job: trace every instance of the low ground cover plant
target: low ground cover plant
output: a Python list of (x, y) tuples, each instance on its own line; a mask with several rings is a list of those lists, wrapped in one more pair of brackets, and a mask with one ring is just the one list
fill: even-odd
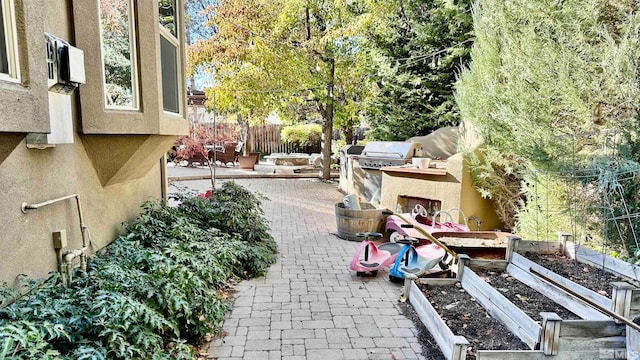
[[(160, 202), (146, 202), (141, 215), (134, 221), (125, 225), (125, 233), (90, 259), (86, 276), (77, 275), (71, 287), (64, 287), (57, 272), (40, 284), (27, 279), (26, 284), (34, 290), (0, 310), (0, 359), (177, 359), (194, 357), (194, 345), (202, 342), (208, 334), (219, 332), (230, 303), (226, 297), (230, 280), (261, 275), (275, 259), (276, 245), (270, 234), (261, 209), (261, 197), (232, 182), (227, 182), (219, 189), (206, 193), (209, 196), (177, 195), (180, 205), (172, 207)], [(19, 295), (5, 285), (0, 287), (0, 305)]]

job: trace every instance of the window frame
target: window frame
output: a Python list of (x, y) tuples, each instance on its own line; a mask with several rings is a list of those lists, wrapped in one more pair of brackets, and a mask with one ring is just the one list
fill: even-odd
[[(158, 20), (159, 36), (165, 38), (171, 45), (175, 47), (176, 57), (176, 70), (177, 87), (176, 91), (178, 100), (178, 105), (179, 111), (177, 112), (169, 111), (164, 109), (164, 100), (163, 98), (162, 110), (164, 114), (179, 115), (184, 115), (184, 102), (183, 89), (185, 89), (183, 75), (181, 70), (184, 55), (181, 50), (181, 42), (179, 37), (182, 36), (182, 21), (181, 23), (182, 11), (179, 0), (174, 2), (175, 10), (174, 15), (176, 36), (173, 35), (170, 30), (163, 26)], [(161, 78), (160, 85), (164, 85)], [(159, 43), (162, 39), (158, 39)]]
[(100, 0), (98, 0), (98, 11), (100, 44), (101, 54), (100, 52), (101, 63), (102, 83), (104, 106), (106, 110), (127, 111), (137, 111), (141, 110), (140, 87), (140, 83), (138, 69), (138, 52), (136, 18), (136, 7), (135, 0), (126, 0), (128, 3), (129, 37), (131, 72), (131, 80), (133, 104), (131, 106), (115, 105), (109, 105), (107, 101), (107, 95), (106, 68), (104, 60), (104, 37), (102, 23), (102, 15), (100, 12)]
[[(70, 1), (73, 7), (74, 29), (76, 46), (84, 51), (86, 64), (96, 64), (86, 68), (87, 83), (83, 85), (79, 95), (82, 120), (80, 132), (84, 135), (120, 134), (137, 135), (188, 135), (188, 122), (185, 115), (186, 90), (181, 101), (182, 114), (163, 111), (161, 75), (159, 22), (157, 1), (134, 0), (135, 31), (137, 76), (139, 109), (135, 110), (127, 108), (120, 110), (105, 107), (106, 98), (103, 85), (102, 52), (100, 41), (100, 29), (99, 4), (98, 0)], [(177, 71), (185, 71), (185, 40), (179, 37), (180, 49), (181, 62)], [(179, 10), (184, 4), (184, 0), (178, 0)], [(184, 74), (180, 74), (182, 78), (182, 88), (185, 83)], [(179, 23), (184, 24), (184, 20), (179, 18)], [(183, 11), (179, 11), (179, 16), (183, 16)]]
[(21, 82), (20, 75), (20, 71), (19, 56), (17, 38), (17, 32), (15, 6), (14, 0), (0, 0), (0, 6), (2, 9), (2, 24), (4, 28), (6, 46), (5, 50), (8, 62), (9, 73), (0, 73), (0, 80), (10, 82), (19, 83)]

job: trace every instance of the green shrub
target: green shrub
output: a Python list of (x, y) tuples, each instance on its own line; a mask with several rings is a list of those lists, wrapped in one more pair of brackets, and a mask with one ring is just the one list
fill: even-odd
[[(552, 237), (557, 228), (567, 231), (581, 227), (594, 235), (609, 231), (602, 220), (597, 224), (586, 210), (603, 200), (604, 190), (595, 178), (599, 172), (607, 172), (610, 166), (604, 161), (598, 169), (590, 160), (605, 151), (612, 166), (618, 163), (625, 141), (612, 145), (607, 138), (614, 132), (638, 133), (640, 123), (637, 116), (640, 110), (640, 83), (637, 75), (640, 70), (640, 19), (638, 3), (629, 1), (578, 1), (487, 0), (478, 2), (473, 13), (475, 37), (470, 67), (462, 72), (456, 85), (456, 99), (462, 119), (473, 127), (484, 139), (484, 157), (470, 160), (474, 183), (483, 195), (493, 201), (504, 223), (528, 236)], [(624, 202), (637, 209), (632, 186), (631, 191), (610, 195), (614, 198), (611, 204), (617, 214), (625, 212)], [(578, 184), (587, 173), (588, 181)], [(615, 230), (625, 237), (628, 232)], [(578, 241), (578, 231), (571, 230)]]
[(281, 141), (290, 143), (301, 148), (315, 146), (320, 144), (322, 136), (322, 127), (318, 124), (301, 124), (297, 125), (285, 126), (281, 131)]
[[(193, 345), (201, 342), (207, 334), (219, 332), (230, 305), (226, 293), (229, 280), (262, 274), (275, 259), (276, 244), (269, 234), (260, 205), (260, 197), (233, 183), (227, 183), (207, 199), (197, 196), (179, 195), (180, 205), (173, 208), (157, 201), (143, 204), (144, 212), (134, 221), (125, 225), (126, 233), (90, 259), (86, 277), (77, 270), (71, 288), (62, 287), (59, 274), (55, 273), (42, 284), (27, 282), (33, 291), (0, 311), (0, 359), (146, 359), (193, 358)], [(4, 284), (0, 289), (0, 304), (18, 295)]]

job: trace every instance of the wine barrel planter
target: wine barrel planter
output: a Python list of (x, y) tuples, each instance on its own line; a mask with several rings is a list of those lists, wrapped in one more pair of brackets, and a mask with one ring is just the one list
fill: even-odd
[(350, 210), (345, 208), (344, 204), (340, 202), (335, 204), (335, 210), (338, 235), (342, 239), (354, 241), (362, 241), (363, 239), (356, 236), (357, 233), (362, 232), (382, 232), (384, 228), (385, 217), (382, 213), (385, 209), (377, 209), (368, 203), (360, 203), (362, 210)]

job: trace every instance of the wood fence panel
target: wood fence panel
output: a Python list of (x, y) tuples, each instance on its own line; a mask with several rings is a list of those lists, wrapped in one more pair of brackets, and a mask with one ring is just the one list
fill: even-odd
[(555, 254), (562, 251), (562, 243), (555, 241), (538, 241), (520, 240), (517, 251), (522, 254), (528, 252), (543, 254)]
[[(538, 350), (477, 350), (476, 360), (546, 360), (551, 357), (546, 356), (542, 351)], [(554, 360), (557, 360), (557, 357), (553, 357)]]
[(256, 152), (269, 153), (288, 152), (287, 146), (281, 142), (280, 137), (282, 126), (277, 124), (271, 124), (267, 125), (260, 125), (252, 126), (249, 130), (251, 134), (251, 149)]
[(315, 145), (303, 147), (297, 146), (290, 143), (284, 143), (281, 139), (281, 131), (284, 126), (277, 124), (268, 124), (266, 125), (258, 125), (250, 127), (249, 131), (250, 147), (252, 151), (271, 154), (274, 153), (320, 153), (320, 145)]

